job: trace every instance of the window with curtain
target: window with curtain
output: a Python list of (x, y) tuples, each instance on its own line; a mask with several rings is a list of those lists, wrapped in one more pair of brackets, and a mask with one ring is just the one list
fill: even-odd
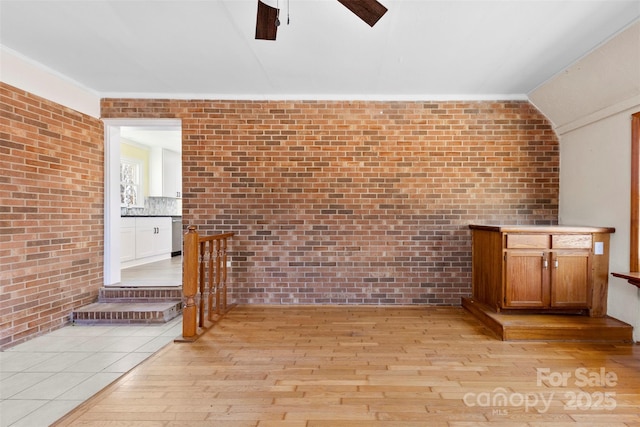
[(142, 175), (141, 177), (142, 166), (140, 162), (132, 159), (121, 159), (120, 170), (120, 187), (121, 207), (143, 207), (144, 205), (142, 190)]

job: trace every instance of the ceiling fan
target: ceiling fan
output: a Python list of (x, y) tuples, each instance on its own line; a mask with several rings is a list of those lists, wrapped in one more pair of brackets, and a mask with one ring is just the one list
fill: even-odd
[[(280, 24), (279, 17), (279, 9), (262, 2), (258, 0), (256, 27), (255, 39), (272, 40), (276, 40), (277, 29)], [(371, 27), (373, 27), (382, 16), (387, 12), (387, 8), (376, 0), (337, 0)]]

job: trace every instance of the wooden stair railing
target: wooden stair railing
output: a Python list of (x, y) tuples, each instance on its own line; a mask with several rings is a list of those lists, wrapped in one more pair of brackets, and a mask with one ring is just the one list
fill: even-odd
[(175, 340), (185, 342), (193, 342), (231, 309), (227, 303), (227, 259), (228, 241), (235, 233), (226, 233), (210, 236), (200, 236), (197, 232), (195, 226), (189, 226), (183, 242), (183, 329), (182, 338)]

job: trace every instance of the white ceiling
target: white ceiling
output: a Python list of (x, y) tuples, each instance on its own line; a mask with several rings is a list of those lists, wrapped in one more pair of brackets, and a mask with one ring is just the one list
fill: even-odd
[[(278, 0), (284, 25), (279, 28), (277, 41), (254, 40), (257, 0), (42, 0), (0, 0), (0, 44), (106, 97), (154, 97), (234, 99), (452, 99), (521, 98), (640, 17), (640, 0), (495, 0), (421, 0), (380, 0), (389, 10), (372, 29), (335, 0)], [(290, 11), (290, 25), (286, 25), (287, 3)]]
[(120, 137), (127, 141), (148, 146), (160, 147), (178, 152), (182, 152), (182, 134), (180, 126), (167, 126), (160, 125), (156, 126), (120, 126)]

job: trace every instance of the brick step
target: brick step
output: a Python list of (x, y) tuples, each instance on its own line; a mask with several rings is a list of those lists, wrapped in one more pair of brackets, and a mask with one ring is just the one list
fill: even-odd
[(79, 324), (115, 323), (130, 324), (141, 324), (164, 323), (174, 318), (180, 314), (182, 309), (182, 301), (160, 301), (158, 302), (97, 302), (86, 306), (76, 310), (72, 313), (72, 322)]
[(74, 311), (71, 316), (73, 322), (80, 324), (115, 323), (134, 324), (164, 323), (178, 316), (182, 310), (182, 287), (144, 287), (140, 288), (128, 287), (104, 287), (99, 290), (98, 301)]
[(99, 290), (98, 301), (101, 302), (146, 302), (173, 301), (182, 299), (182, 287), (143, 287), (139, 288), (131, 287), (104, 287)]

